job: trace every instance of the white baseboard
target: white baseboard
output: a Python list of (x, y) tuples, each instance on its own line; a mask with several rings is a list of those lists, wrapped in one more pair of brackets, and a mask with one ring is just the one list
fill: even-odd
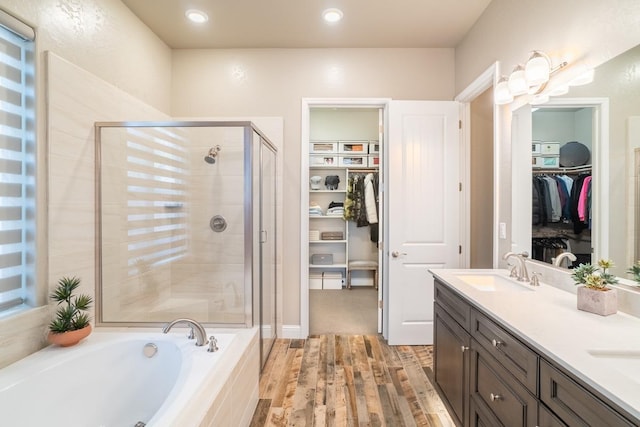
[(280, 338), (287, 339), (293, 339), (308, 338), (306, 337), (301, 337), (301, 329), (300, 325), (283, 325), (282, 328), (282, 337)]

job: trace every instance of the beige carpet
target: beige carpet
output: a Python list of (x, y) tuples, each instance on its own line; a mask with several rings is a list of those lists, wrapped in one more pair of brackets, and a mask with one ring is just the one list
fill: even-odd
[(339, 290), (310, 290), (310, 335), (329, 334), (377, 334), (377, 291), (371, 287), (355, 287), (350, 290), (345, 289)]

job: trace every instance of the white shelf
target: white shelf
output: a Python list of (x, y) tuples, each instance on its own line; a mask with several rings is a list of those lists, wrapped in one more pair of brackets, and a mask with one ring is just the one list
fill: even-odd
[(339, 189), (337, 190), (311, 190), (308, 192), (313, 193), (346, 193), (346, 190), (344, 189)]
[(340, 219), (344, 220), (343, 216), (341, 215), (309, 215), (309, 218), (312, 219)]
[(347, 268), (347, 264), (325, 264), (321, 265), (309, 264), (309, 268), (316, 268), (329, 269), (336, 268), (334, 269), (343, 268)]
[(310, 240), (309, 243), (312, 244), (322, 244), (341, 243), (345, 243), (348, 241), (346, 240)]

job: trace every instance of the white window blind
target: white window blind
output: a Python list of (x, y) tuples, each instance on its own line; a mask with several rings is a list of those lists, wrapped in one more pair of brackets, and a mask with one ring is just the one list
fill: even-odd
[(0, 311), (27, 302), (27, 288), (35, 283), (35, 137), (34, 97), (33, 36), (30, 41), (24, 34), (17, 34), (7, 25), (4, 13), (0, 13)]

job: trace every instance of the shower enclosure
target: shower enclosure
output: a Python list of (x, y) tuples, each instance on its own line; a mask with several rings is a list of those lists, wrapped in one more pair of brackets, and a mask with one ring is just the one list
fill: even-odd
[(246, 327), (259, 324), (266, 354), (275, 336), (276, 243), (276, 147), (250, 122), (206, 122), (96, 122), (96, 232), (97, 238), (96, 323), (100, 325), (122, 325), (133, 326), (158, 325), (180, 317), (189, 317), (206, 324)]

